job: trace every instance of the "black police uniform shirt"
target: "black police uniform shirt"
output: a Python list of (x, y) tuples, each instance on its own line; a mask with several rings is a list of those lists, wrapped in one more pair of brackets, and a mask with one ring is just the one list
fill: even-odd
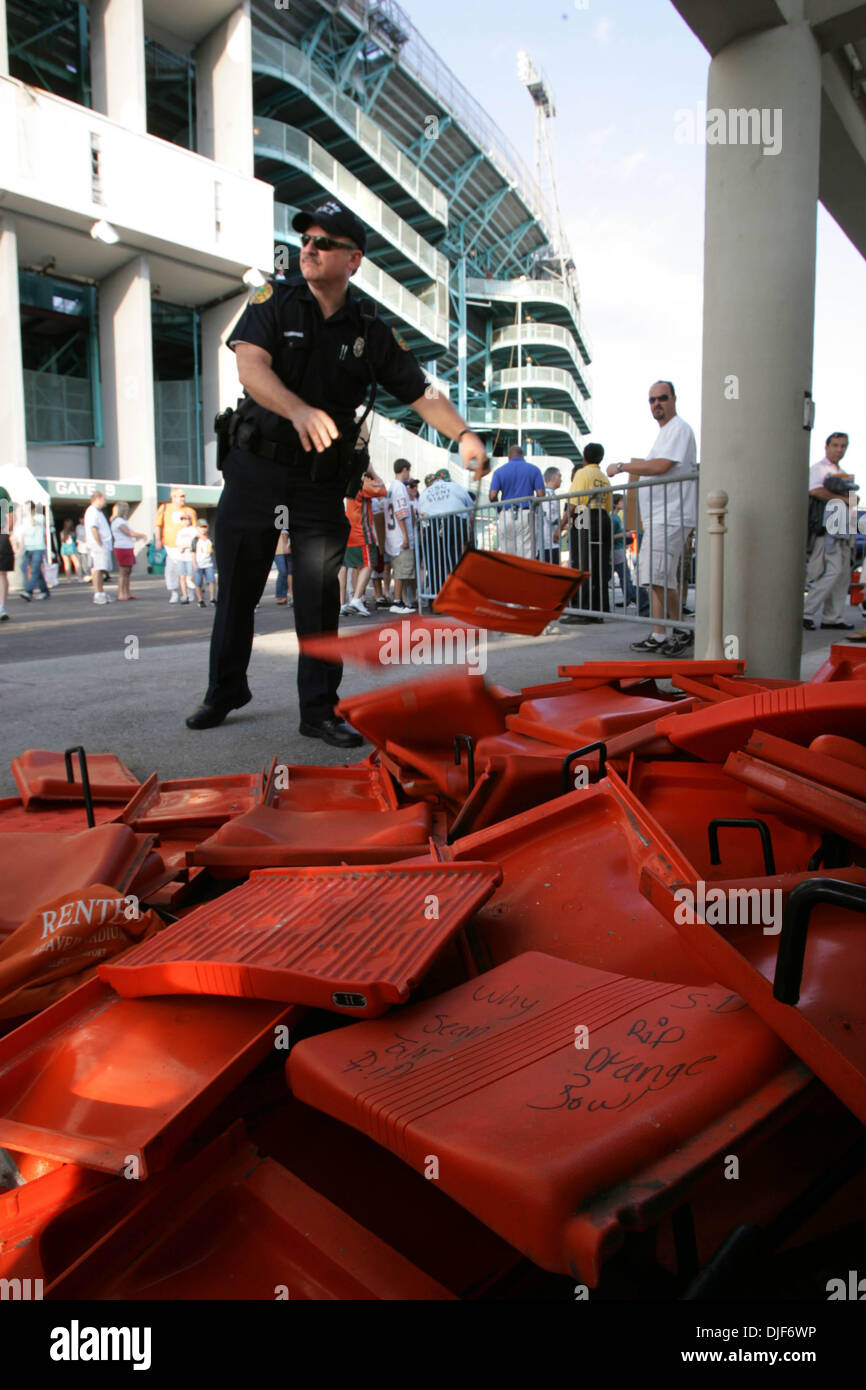
[[(232, 350), (241, 342), (263, 347), (271, 355), (271, 366), (284, 385), (307, 404), (327, 412), (343, 434), (352, 427), (357, 407), (366, 399), (371, 384), (358, 298), (349, 287), (346, 302), (327, 320), (301, 274), (282, 281), (268, 282), (253, 292), (227, 343)], [(377, 381), (404, 405), (423, 396), (427, 379), (412, 353), (400, 344), (393, 332), (377, 316), (369, 326), (368, 341), (370, 356)], [(301, 446), (296, 431), (287, 419), (258, 405), (247, 395), (242, 407), (244, 418), (256, 422), (266, 440)]]

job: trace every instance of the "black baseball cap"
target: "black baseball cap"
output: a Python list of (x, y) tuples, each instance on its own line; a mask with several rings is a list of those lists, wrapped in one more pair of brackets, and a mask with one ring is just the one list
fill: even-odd
[(327, 232), (345, 236), (353, 241), (362, 252), (366, 254), (367, 236), (367, 229), (360, 219), (348, 209), (334, 199), (329, 199), (311, 211), (297, 213), (292, 222), (293, 228), (302, 233), (312, 224), (322, 226)]

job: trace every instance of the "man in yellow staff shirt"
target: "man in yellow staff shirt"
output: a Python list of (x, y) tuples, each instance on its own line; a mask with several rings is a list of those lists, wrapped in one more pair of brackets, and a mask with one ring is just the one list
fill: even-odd
[[(606, 476), (599, 466), (604, 456), (604, 448), (599, 444), (587, 444), (584, 449), (583, 466), (575, 466), (569, 491), (568, 518), (570, 525), (571, 564), (573, 568), (590, 571), (589, 583), (580, 592), (579, 603), (597, 613), (610, 612), (608, 584), (611, 577), (612, 529), (610, 514), (612, 507), (612, 489)], [(604, 622), (601, 616), (566, 616), (560, 620), (565, 623), (583, 624)]]
[(189, 602), (186, 578), (180, 571), (180, 552), (176, 542), (178, 533), (185, 526), (197, 526), (197, 515), (193, 508), (185, 505), (185, 490), (176, 486), (171, 489), (170, 502), (161, 504), (157, 510), (154, 531), (154, 545), (157, 550), (164, 548), (166, 552), (165, 581), (170, 594), (169, 603), (179, 603), (178, 583), (184, 602)]

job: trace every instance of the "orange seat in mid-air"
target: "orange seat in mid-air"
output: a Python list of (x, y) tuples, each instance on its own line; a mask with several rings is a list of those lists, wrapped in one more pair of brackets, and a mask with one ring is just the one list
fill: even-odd
[[(296, 1043), (286, 1067), (294, 1096), (369, 1135), (439, 1187), (541, 1267), (596, 1282), (600, 1240), (589, 1209), (600, 1194), (675, 1151), (688, 1148), (695, 1169), (727, 1150), (736, 1127), (717, 1124), (786, 1067), (790, 1055), (768, 1027), (726, 989), (711, 987), (698, 991), (658, 980), (635, 980), (530, 952), (393, 1017), (358, 1024)], [(666, 1199), (670, 1206), (682, 1200), (675, 1186)], [(658, 1209), (664, 1209), (665, 1193), (656, 1192)]]

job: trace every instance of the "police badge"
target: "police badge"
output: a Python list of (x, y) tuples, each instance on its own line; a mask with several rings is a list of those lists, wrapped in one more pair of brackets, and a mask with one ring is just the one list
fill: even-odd
[(360, 336), (355, 339), (353, 346), (353, 354), (358, 358), (363, 354), (364, 348), (364, 338)]

